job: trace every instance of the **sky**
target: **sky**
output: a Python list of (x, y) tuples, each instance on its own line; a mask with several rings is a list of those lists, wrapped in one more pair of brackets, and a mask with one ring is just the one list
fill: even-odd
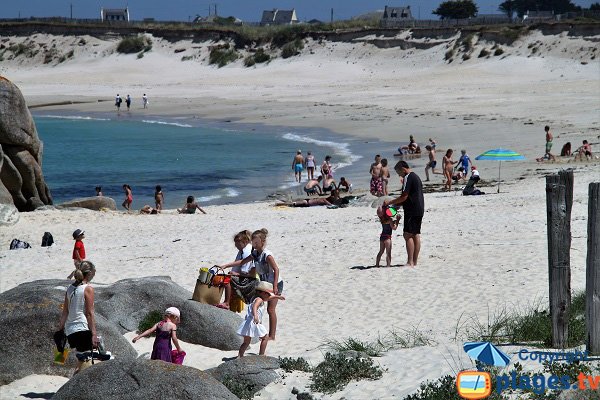
[[(130, 7), (130, 19), (137, 20), (152, 18), (157, 20), (186, 21), (198, 15), (207, 16), (209, 8), (214, 11), (215, 5), (219, 16), (234, 16), (245, 21), (260, 21), (262, 11), (275, 8), (284, 9), (295, 8), (300, 21), (307, 21), (313, 19), (329, 21), (332, 7), (334, 11), (334, 20), (349, 19), (354, 16), (379, 9), (383, 9), (385, 5), (394, 6), (411, 6), (413, 17), (424, 19), (438, 19), (432, 12), (443, 0), (397, 0), (389, 2), (374, 0), (0, 0), (0, 18), (8, 18), (49, 17), (53, 16), (70, 17), (72, 4), (73, 18), (99, 18), (101, 8), (119, 8)], [(481, 14), (491, 14), (498, 13), (498, 6), (503, 0), (475, 0)], [(599, 0), (573, 0), (574, 4), (585, 7)]]

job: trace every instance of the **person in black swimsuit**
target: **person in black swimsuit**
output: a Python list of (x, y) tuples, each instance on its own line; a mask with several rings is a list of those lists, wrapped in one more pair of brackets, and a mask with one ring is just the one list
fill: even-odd
[(380, 248), (376, 258), (376, 263), (375, 267), (379, 267), (380, 261), (384, 251), (386, 251), (386, 266), (391, 267), (392, 234), (393, 230), (397, 229), (399, 221), (401, 217), (400, 214), (396, 214), (396, 218), (394, 219), (386, 215), (385, 209), (381, 206), (377, 208), (377, 214), (380, 220), (382, 227), (382, 231), (380, 235)]

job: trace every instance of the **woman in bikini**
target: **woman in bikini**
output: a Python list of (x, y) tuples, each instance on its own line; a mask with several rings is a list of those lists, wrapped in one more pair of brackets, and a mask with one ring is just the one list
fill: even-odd
[(127, 211), (130, 211), (132, 202), (133, 201), (132, 190), (130, 186), (126, 184), (123, 185), (123, 189), (125, 192), (125, 199), (122, 205)]
[(453, 150), (449, 148), (443, 158), (443, 168), (444, 176), (446, 180), (444, 187), (444, 189), (449, 191), (451, 190), (452, 182), (453, 167), (455, 163), (452, 159)]

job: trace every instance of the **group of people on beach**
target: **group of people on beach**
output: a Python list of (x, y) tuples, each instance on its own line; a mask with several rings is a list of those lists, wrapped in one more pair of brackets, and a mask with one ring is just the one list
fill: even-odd
[[(317, 163), (317, 161), (311, 151), (308, 151), (307, 156), (303, 157), (302, 150), (297, 150), (292, 162), (292, 169), (294, 172), (296, 182), (300, 183), (302, 180), (302, 173), (306, 168), (308, 181), (315, 180), (315, 174)], [(327, 155), (320, 167), (320, 176), (324, 179), (333, 178), (333, 167), (331, 163), (332, 156)]]
[[(574, 156), (575, 161), (579, 160), (582, 161), (584, 157), (588, 161), (593, 159), (592, 146), (587, 140), (583, 140), (581, 146), (574, 151), (573, 152), (571, 142), (566, 142), (561, 149), (560, 156), (563, 157), (569, 157)], [(547, 124), (544, 128), (545, 134), (545, 152), (543, 156), (535, 159), (539, 162), (548, 161), (556, 161), (556, 157), (551, 152), (553, 145), (554, 138), (549, 126)]]
[[(123, 101), (122, 97), (118, 94), (117, 94), (115, 98), (115, 106), (118, 112), (120, 111), (121, 105)], [(127, 110), (128, 111), (130, 111), (132, 100), (131, 96), (128, 93), (125, 99)], [(149, 103), (147, 95), (144, 93), (142, 97), (142, 102), (144, 110), (145, 109), (147, 108)]]
[[(281, 272), (272, 252), (266, 247), (268, 231), (264, 228), (253, 232), (246, 230), (238, 232), (234, 237), (234, 244), (237, 250), (235, 260), (216, 267), (224, 270), (231, 268), (230, 274), (238, 283), (244, 280), (253, 284), (245, 318), (237, 330), (238, 334), (244, 338), (238, 352), (238, 357), (243, 357), (253, 338), (260, 340), (259, 354), (264, 356), (268, 342), (276, 339), (277, 323), (276, 307), (279, 300), (286, 300), (282, 295), (284, 287)], [(82, 355), (95, 349), (101, 352), (101, 338), (98, 334), (94, 312), (94, 290), (90, 283), (96, 272), (96, 266), (87, 259), (83, 240), (85, 236), (83, 230), (78, 229), (73, 232), (75, 243), (73, 250), (73, 258), (75, 269), (67, 278), (75, 281), (67, 288), (57, 331), (54, 335), (58, 351), (64, 352), (64, 344), (68, 341), (70, 347)], [(181, 320), (181, 314), (179, 309), (173, 306), (166, 308), (162, 320), (132, 339), (134, 343), (143, 337), (156, 333), (151, 359), (175, 363), (174, 357), (179, 358), (185, 356), (177, 338), (176, 330)], [(228, 309), (232, 294), (232, 290), (229, 286), (226, 291), (225, 300), (218, 307)], [(262, 323), (265, 307), (270, 319), (268, 330)], [(79, 371), (85, 359), (79, 356), (75, 372)], [(61, 349), (59, 342), (61, 338), (65, 338)], [(172, 348), (172, 344), (177, 348), (175, 352)]]

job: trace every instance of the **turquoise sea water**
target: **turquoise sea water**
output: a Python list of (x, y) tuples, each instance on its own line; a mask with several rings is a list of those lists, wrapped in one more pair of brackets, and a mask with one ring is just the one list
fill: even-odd
[(44, 176), (56, 203), (75, 198), (95, 195), (94, 186), (102, 186), (104, 195), (112, 197), (120, 204), (125, 197), (121, 186), (126, 183), (132, 187), (134, 198), (133, 208), (138, 209), (145, 204), (154, 205), (153, 194), (156, 185), (161, 185), (165, 196), (165, 208), (182, 207), (187, 196), (192, 194), (202, 204), (223, 204), (261, 200), (276, 192), (298, 192), (301, 188), (295, 184), (291, 164), (295, 151), (300, 148), (305, 156), (310, 149), (320, 163), (326, 154), (331, 154), (338, 173), (347, 172), (351, 177), (355, 162), (361, 157), (353, 153), (354, 144), (343, 142), (339, 138), (323, 137), (323, 133), (295, 132), (285, 129), (273, 129), (263, 132), (222, 129), (205, 125), (201, 121), (188, 119), (113, 120), (101, 117), (53, 115), (34, 116), (39, 135), (44, 144), (43, 165)]

